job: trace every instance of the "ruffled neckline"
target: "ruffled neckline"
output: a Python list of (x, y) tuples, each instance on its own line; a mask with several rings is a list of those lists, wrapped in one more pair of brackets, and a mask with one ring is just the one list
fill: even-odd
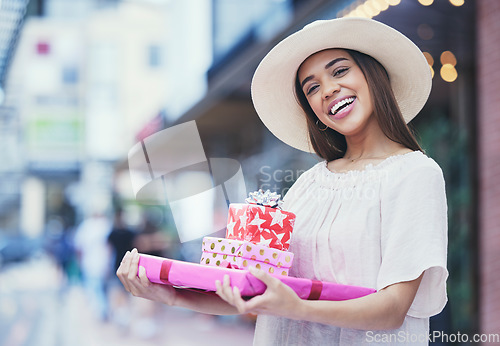
[(384, 169), (385, 168), (393, 163), (402, 161), (402, 160), (415, 155), (425, 155), (420, 151), (413, 151), (406, 153), (393, 155), (386, 158), (380, 162), (375, 164), (371, 163), (366, 164), (363, 169), (359, 169), (339, 172), (331, 171), (327, 166), (328, 162), (324, 161), (320, 162), (321, 171), (326, 174), (337, 177), (351, 177), (371, 171)]

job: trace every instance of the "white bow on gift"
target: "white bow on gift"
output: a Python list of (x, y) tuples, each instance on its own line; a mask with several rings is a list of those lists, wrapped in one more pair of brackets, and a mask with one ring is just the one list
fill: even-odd
[(281, 209), (281, 206), (283, 202), (281, 199), (281, 195), (266, 189), (265, 193), (261, 188), (257, 191), (249, 193), (249, 197), (245, 200), (246, 203), (259, 205), (273, 208), (277, 208)]

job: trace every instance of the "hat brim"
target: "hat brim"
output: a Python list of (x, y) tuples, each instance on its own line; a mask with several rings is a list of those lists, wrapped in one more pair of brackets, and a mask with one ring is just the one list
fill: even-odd
[(343, 18), (339, 19), (315, 21), (281, 41), (266, 55), (257, 68), (252, 80), (251, 91), (254, 106), (259, 116), (267, 128), (278, 138), (292, 147), (309, 152), (314, 152), (309, 139), (305, 114), (295, 98), (295, 80), (298, 67), (308, 57), (314, 53), (328, 48), (339, 48), (355, 50), (369, 55), (382, 64), (388, 73), (394, 94), (404, 119), (408, 123), (420, 112), (427, 100), (432, 86), (432, 79), (429, 65), (419, 48), (405, 36), (393, 28), (374, 20), (363, 18)]

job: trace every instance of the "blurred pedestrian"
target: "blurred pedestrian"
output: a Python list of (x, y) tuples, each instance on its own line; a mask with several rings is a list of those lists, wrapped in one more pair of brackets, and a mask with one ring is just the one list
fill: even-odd
[(96, 212), (86, 219), (77, 227), (74, 239), (74, 244), (79, 260), (83, 283), (89, 298), (92, 307), (101, 320), (107, 320), (108, 316), (108, 304), (106, 290), (107, 279), (110, 275), (111, 261), (111, 252), (108, 243), (108, 237), (111, 231), (112, 226), (110, 220), (102, 213)]
[(123, 210), (120, 208), (116, 208), (114, 216), (114, 220), (112, 228), (107, 240), (111, 247), (112, 251), (113, 263), (114, 263), (113, 268), (114, 272), (117, 270), (121, 262), (121, 260), (127, 251), (137, 246), (136, 245), (137, 232), (125, 224), (123, 216)]
[[(115, 209), (114, 220), (112, 228), (107, 240), (110, 246), (113, 266), (112, 270), (114, 274), (120, 265), (122, 258), (127, 251), (137, 246), (136, 241), (138, 232), (134, 229), (125, 223), (123, 209), (119, 207)], [(126, 292), (115, 275), (111, 275), (108, 282), (109, 312), (110, 317), (114, 323), (123, 328), (129, 327), (131, 320), (131, 314), (130, 297)]]

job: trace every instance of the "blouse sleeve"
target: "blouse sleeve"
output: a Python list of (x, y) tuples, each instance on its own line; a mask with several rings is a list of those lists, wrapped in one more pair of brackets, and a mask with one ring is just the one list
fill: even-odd
[(377, 289), (379, 290), (395, 283), (414, 280), (424, 273), (423, 277), (415, 298), (408, 312), (409, 317), (424, 318), (438, 314), (443, 309), (447, 302), (446, 283), (448, 272), (446, 268), (447, 256), (447, 209), (444, 178), (441, 170), (437, 164), (429, 158), (426, 164), (411, 168), (390, 183), (390, 188), (382, 193), (381, 208), (381, 265), (377, 280)]

